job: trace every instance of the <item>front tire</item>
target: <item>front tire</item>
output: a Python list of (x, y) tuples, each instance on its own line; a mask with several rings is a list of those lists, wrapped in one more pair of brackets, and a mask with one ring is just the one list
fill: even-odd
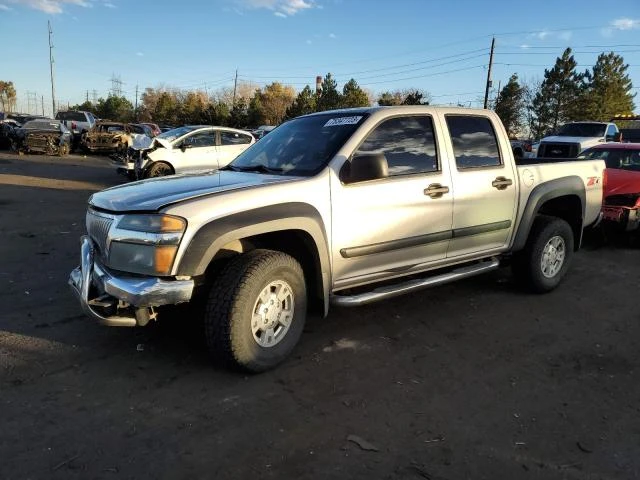
[(207, 345), (213, 356), (225, 365), (256, 373), (273, 368), (287, 358), (299, 340), (303, 330), (306, 317), (307, 301), (305, 280), (301, 266), (294, 258), (281, 252), (266, 250), (255, 250), (232, 259), (215, 280), (208, 299), (205, 314), (205, 334)]
[(513, 267), (514, 274), (519, 281), (530, 290), (539, 293), (549, 292), (557, 287), (565, 276), (573, 255), (574, 243), (574, 237), (572, 229), (566, 221), (560, 218), (545, 216), (540, 216), (535, 219), (525, 247), (523, 251), (517, 253), (514, 258)]
[(173, 168), (168, 164), (164, 162), (154, 162), (145, 172), (144, 178), (152, 178), (165, 176), (170, 175), (174, 173)]

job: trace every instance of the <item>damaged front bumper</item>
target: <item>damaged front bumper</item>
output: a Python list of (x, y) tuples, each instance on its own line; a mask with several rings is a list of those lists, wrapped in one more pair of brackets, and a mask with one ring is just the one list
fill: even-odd
[(190, 301), (193, 293), (194, 283), (193, 279), (183, 280), (166, 280), (154, 277), (144, 277), (113, 273), (95, 260), (93, 247), (90, 239), (84, 235), (81, 244), (81, 265), (71, 272), (68, 282), (78, 299), (84, 312), (90, 317), (107, 326), (143, 326), (156, 317), (152, 307), (177, 304)]

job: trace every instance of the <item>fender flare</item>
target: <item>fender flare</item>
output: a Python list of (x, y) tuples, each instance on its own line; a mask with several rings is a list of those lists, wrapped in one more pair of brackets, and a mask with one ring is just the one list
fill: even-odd
[[(586, 201), (586, 194), (584, 182), (582, 178), (577, 176), (569, 176), (545, 182), (535, 187), (531, 192), (528, 198), (519, 224), (514, 239), (512, 251), (522, 250), (525, 246), (532, 226), (536, 216), (539, 212), (541, 207), (548, 201), (560, 197), (570, 195), (575, 195), (580, 199), (581, 205), (581, 212), (580, 225), (582, 229), (585, 215)], [(579, 246), (581, 238), (577, 238), (576, 246)]]
[(230, 242), (257, 235), (287, 230), (297, 230), (306, 233), (313, 240), (320, 270), (325, 316), (328, 310), (330, 287), (331, 269), (328, 240), (321, 214), (311, 205), (299, 202), (291, 202), (257, 208), (218, 218), (201, 226), (192, 238), (180, 259), (175, 274), (181, 276), (199, 276), (204, 274), (209, 264), (220, 250)]

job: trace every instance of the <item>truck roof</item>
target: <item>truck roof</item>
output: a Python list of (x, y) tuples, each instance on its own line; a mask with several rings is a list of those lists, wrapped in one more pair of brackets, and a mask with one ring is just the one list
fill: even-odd
[(611, 142), (607, 143), (601, 144), (594, 146), (590, 148), (600, 150), (611, 149), (619, 149), (624, 150), (628, 149), (633, 150), (640, 150), (640, 143), (624, 143)]
[(432, 112), (432, 113), (439, 112), (463, 114), (471, 115), (476, 114), (486, 115), (494, 112), (484, 109), (475, 109), (463, 107), (438, 106), (424, 105), (399, 105), (397, 106), (385, 106), (363, 107), (348, 108), (322, 111), (309, 114), (305, 116), (315, 116), (329, 114), (350, 114), (354, 115), (361, 114), (370, 114), (381, 111), (396, 111), (399, 113), (403, 113), (407, 111), (420, 111), (425, 113)]

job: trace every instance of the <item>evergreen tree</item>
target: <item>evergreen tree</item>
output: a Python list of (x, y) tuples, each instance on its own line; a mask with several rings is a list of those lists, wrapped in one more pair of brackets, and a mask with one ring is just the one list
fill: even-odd
[(430, 101), (430, 96), (429, 94), (419, 90), (410, 90), (406, 92), (406, 96), (402, 102), (402, 105), (429, 105)]
[(390, 92), (388, 91), (381, 94), (377, 102), (379, 106), (393, 106), (402, 104), (404, 100), (401, 91)]
[(366, 107), (370, 105), (368, 96), (365, 91), (360, 88), (357, 83), (355, 79), (351, 78), (343, 87), (342, 102), (342, 107), (346, 108), (355, 107)]
[(247, 124), (253, 127), (257, 127), (265, 123), (265, 115), (263, 105), (262, 105), (260, 92), (261, 91), (257, 90), (254, 96), (250, 100), (247, 112)]
[(586, 107), (585, 118), (600, 121), (609, 121), (615, 114), (633, 114), (635, 94), (630, 93), (633, 87), (632, 82), (627, 72), (629, 65), (625, 64), (623, 57), (612, 52), (607, 54), (603, 53), (599, 55), (597, 61), (589, 75), (589, 82), (586, 97)]
[(248, 110), (247, 105), (244, 98), (240, 98), (236, 103), (231, 110), (229, 118), (229, 126), (236, 128), (245, 128), (248, 123)]
[(581, 119), (584, 114), (584, 84), (585, 74), (576, 73), (577, 64), (571, 52), (571, 48), (567, 48), (561, 57), (557, 58), (554, 66), (551, 70), (545, 69), (544, 78), (539, 91), (534, 98), (532, 106), (536, 119), (536, 128), (538, 135), (543, 135), (550, 130), (555, 130), (561, 125), (569, 121)]
[(312, 113), (316, 111), (316, 96), (308, 85), (300, 92), (299, 92), (292, 104), (288, 107), (285, 117), (287, 119), (295, 118), (295, 117)]
[(122, 122), (127, 122), (132, 120), (134, 115), (134, 108), (131, 102), (123, 96), (110, 95), (107, 99), (99, 99), (96, 110), (99, 117), (105, 119)]
[(317, 111), (322, 111), (340, 108), (341, 104), (341, 96), (337, 89), (337, 83), (330, 73), (327, 73), (322, 83), (322, 89), (317, 99)]
[(518, 81), (518, 76), (513, 74), (503, 89), (499, 93), (497, 101), (496, 99), (495, 111), (502, 121), (509, 136), (515, 136), (522, 128), (523, 121), (525, 114), (525, 108), (523, 96), (524, 92)]

